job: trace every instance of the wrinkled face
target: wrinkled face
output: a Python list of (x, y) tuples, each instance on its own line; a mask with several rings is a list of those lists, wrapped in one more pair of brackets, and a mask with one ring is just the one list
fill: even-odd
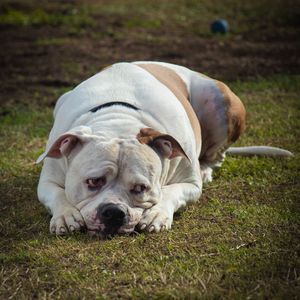
[(95, 232), (103, 232), (107, 234), (132, 232), (140, 220), (144, 209), (149, 208), (159, 201), (161, 197), (160, 179), (162, 168), (160, 157), (148, 146), (140, 143), (136, 140), (124, 140), (116, 139), (109, 142), (101, 142), (98, 140), (93, 140), (83, 146), (81, 150), (69, 158), (69, 164), (66, 176), (65, 189), (68, 200), (74, 204), (80, 211), (86, 223), (88, 231)]

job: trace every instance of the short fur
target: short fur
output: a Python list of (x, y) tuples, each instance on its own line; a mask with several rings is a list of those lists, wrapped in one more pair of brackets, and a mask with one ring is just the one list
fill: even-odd
[[(57, 234), (65, 234), (85, 227), (91, 233), (105, 232), (122, 233), (131, 232), (136, 229), (159, 232), (171, 228), (174, 212), (188, 203), (198, 200), (202, 192), (202, 184), (212, 179), (212, 169), (221, 163), (230, 144), (238, 139), (245, 127), (245, 109), (238, 97), (224, 84), (181, 66), (156, 62), (137, 62), (133, 63), (120, 63), (110, 66), (82, 83), (73, 90), (60, 97), (54, 111), (54, 122), (45, 151), (36, 162), (44, 161), (38, 188), (38, 199), (47, 207), (52, 215), (50, 231)], [(100, 209), (109, 204), (120, 210), (123, 218), (120, 226), (112, 228), (106, 223)], [(115, 105), (106, 106), (93, 112), (93, 108), (109, 102), (126, 102), (129, 106)], [(130, 105), (138, 108), (133, 110)]]

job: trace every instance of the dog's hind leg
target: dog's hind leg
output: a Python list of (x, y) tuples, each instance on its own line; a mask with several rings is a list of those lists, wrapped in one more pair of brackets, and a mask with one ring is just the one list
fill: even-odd
[(201, 126), (202, 140), (202, 146), (199, 158), (200, 165), (203, 182), (208, 182), (212, 180), (212, 174), (213, 168), (220, 166), (224, 160), (226, 149), (239, 138), (245, 127), (245, 110), (243, 105), (239, 98), (223, 83), (206, 77), (198, 73), (194, 72), (191, 80), (190, 91), (190, 102), (199, 120)]
[(212, 177), (213, 169), (217, 167), (220, 167), (223, 162), (225, 158), (225, 152), (221, 150), (220, 150), (214, 160), (210, 162), (211, 161), (200, 161), (199, 159), (200, 167), (200, 171), (203, 183), (207, 183), (212, 181), (213, 178)]

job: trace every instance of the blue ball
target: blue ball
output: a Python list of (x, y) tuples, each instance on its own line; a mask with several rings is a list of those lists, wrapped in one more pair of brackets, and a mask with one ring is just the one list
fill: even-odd
[(215, 33), (219, 33), (224, 34), (228, 32), (229, 28), (228, 23), (227, 21), (223, 19), (218, 19), (220, 20), (216, 20), (212, 23), (211, 24), (211, 32)]

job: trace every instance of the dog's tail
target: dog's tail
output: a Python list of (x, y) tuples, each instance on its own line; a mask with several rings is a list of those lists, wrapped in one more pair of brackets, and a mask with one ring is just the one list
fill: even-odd
[(247, 147), (231, 147), (226, 150), (226, 154), (231, 155), (252, 156), (272, 156), (289, 157), (294, 155), (290, 151), (275, 147), (263, 146), (249, 146)]

